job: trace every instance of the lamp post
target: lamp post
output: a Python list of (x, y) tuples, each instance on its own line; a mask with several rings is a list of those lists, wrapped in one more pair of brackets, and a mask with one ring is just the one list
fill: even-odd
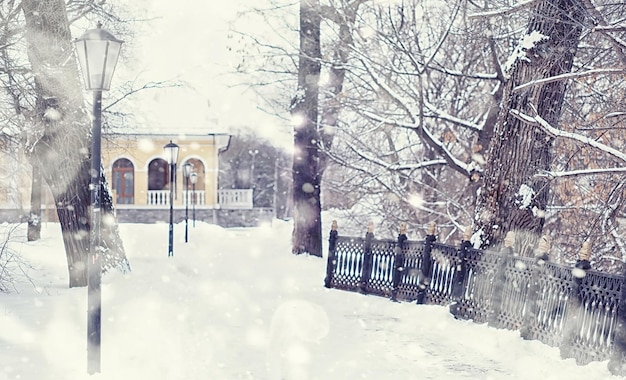
[(102, 259), (100, 253), (101, 203), (101, 115), (102, 91), (110, 90), (110, 84), (121, 49), (122, 41), (117, 39), (109, 32), (100, 28), (102, 24), (98, 23), (97, 28), (86, 31), (83, 35), (74, 41), (76, 52), (83, 76), (85, 86), (87, 90), (93, 91), (92, 155), (90, 172), (91, 176), (90, 188), (91, 192), (91, 210), (90, 247), (87, 260), (88, 288), (87, 359), (88, 373), (93, 374), (100, 371), (101, 365), (101, 285)]
[(191, 172), (193, 168), (193, 164), (186, 162), (183, 166), (183, 172), (185, 179), (185, 243), (189, 242), (188, 241), (188, 215), (189, 195), (189, 181)]
[(173, 207), (174, 195), (176, 179), (175, 175), (176, 173), (176, 166), (178, 158), (179, 146), (171, 141), (164, 146), (164, 151), (167, 161), (169, 165), (169, 185), (170, 189), (169, 200), (170, 209), (169, 218), (169, 233), (168, 256), (169, 257), (174, 255), (173, 248)]
[(190, 175), (190, 179), (192, 186), (192, 213), (193, 227), (195, 227), (195, 212), (196, 196), (195, 191), (197, 180), (197, 173), (193, 171)]

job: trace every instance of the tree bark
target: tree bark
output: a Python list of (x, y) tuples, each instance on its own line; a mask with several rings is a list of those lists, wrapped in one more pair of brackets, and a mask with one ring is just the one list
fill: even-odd
[(36, 241), (40, 239), (41, 233), (41, 200), (42, 187), (41, 180), (42, 178), (40, 169), (38, 165), (32, 165), (31, 193), (30, 206), (30, 210), (28, 219), (27, 238), (28, 241)]
[(531, 16), (527, 36), (536, 31), (546, 37), (536, 43), (534, 47), (523, 51), (524, 57), (516, 60), (512, 67), (504, 89), (503, 101), (489, 148), (486, 166), (476, 212), (476, 230), (480, 245), (484, 247), (501, 242), (507, 231), (524, 231), (525, 235), (537, 237), (542, 231), (550, 184), (544, 179), (538, 179), (533, 176), (542, 170), (549, 169), (552, 159), (553, 138), (541, 129), (515, 117), (512, 110), (528, 115), (538, 115), (554, 126), (560, 119), (566, 84), (563, 80), (533, 86), (521, 91), (514, 91), (518, 85), (570, 72), (581, 33), (581, 22), (584, 18), (584, 10), (576, 0), (544, 1), (538, 3)]
[[(28, 57), (34, 76), (38, 102), (37, 107), (38, 113), (37, 117), (42, 129), (42, 135), (33, 148), (33, 165), (39, 167), (42, 175), (52, 192), (62, 230), (68, 265), (70, 287), (87, 286), (87, 268), (86, 261), (90, 243), (90, 196), (89, 185), (91, 180), (90, 171), (91, 148), (90, 139), (90, 115), (85, 110), (76, 62), (74, 58), (68, 19), (64, 0), (24, 0), (22, 6), (26, 23), (26, 36), (28, 44)], [(105, 271), (112, 266), (125, 270), (130, 270), (113, 218), (107, 227), (112, 231), (103, 234), (102, 245), (108, 248), (109, 266), (103, 266)], [(101, 191), (104, 198), (108, 197), (108, 188), (104, 185)], [(112, 207), (103, 210), (103, 215), (112, 215)]]
[(294, 207), (294, 224), (292, 250), (293, 254), (307, 254), (322, 257), (322, 247), (320, 184), (321, 182), (318, 122), (319, 82), (321, 67), (320, 27), (321, 21), (319, 0), (300, 0), (300, 52), (298, 74), (298, 86), (296, 94), (292, 101), (291, 114), (295, 122), (294, 129), (293, 195)]

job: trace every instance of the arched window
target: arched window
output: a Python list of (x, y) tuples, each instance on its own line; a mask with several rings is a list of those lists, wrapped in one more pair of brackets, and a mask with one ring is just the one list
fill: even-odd
[[(206, 203), (205, 184), (205, 171), (204, 164), (199, 159), (191, 158), (183, 162), (182, 167), (187, 163), (192, 164), (192, 172), (196, 174), (196, 183), (188, 182), (190, 183), (183, 182), (183, 202), (189, 202), (190, 205), (203, 205)], [(183, 177), (183, 181), (185, 181), (185, 177)]]
[(116, 196), (116, 202), (119, 204), (134, 204), (134, 166), (130, 160), (122, 158), (115, 161), (112, 168), (113, 186)]
[(201, 160), (196, 159), (192, 158), (187, 161), (193, 165), (193, 170), (197, 175), (197, 179), (196, 190), (200, 190), (204, 191), (205, 189), (205, 169), (204, 165)]
[(148, 190), (163, 190), (168, 189), (169, 179), (169, 170), (167, 162), (164, 160), (159, 158), (151, 161), (149, 165), (148, 172)]

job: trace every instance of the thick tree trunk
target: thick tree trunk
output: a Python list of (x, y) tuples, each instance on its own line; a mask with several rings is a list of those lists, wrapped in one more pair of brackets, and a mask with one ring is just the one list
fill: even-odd
[(28, 221), (27, 238), (28, 241), (36, 241), (40, 239), (41, 233), (41, 202), (42, 186), (41, 182), (42, 178), (39, 166), (35, 164), (36, 165), (32, 165), (31, 194), (30, 205), (30, 209)]
[[(39, 118), (43, 131), (33, 150), (33, 165), (39, 167), (42, 175), (52, 192), (62, 230), (68, 265), (70, 287), (87, 286), (87, 254), (89, 250), (90, 211), (90, 129), (91, 125), (89, 113), (85, 111), (78, 70), (73, 54), (68, 18), (63, 0), (24, 0), (22, 6), (25, 18), (28, 47), (28, 56), (34, 75), (37, 94)], [(117, 232), (117, 226), (113, 218), (107, 227), (113, 232), (106, 234), (100, 244), (114, 249), (114, 266), (126, 271), (129, 267)], [(104, 197), (108, 196), (107, 188), (103, 186), (102, 193)], [(112, 207), (102, 211), (112, 215)], [(107, 238), (114, 239), (107, 243)]]
[(520, 51), (525, 57), (518, 57), (512, 68), (504, 89), (503, 101), (488, 152), (486, 168), (476, 210), (476, 236), (480, 236), (480, 245), (484, 247), (501, 242), (507, 231), (526, 231), (528, 236), (537, 236), (542, 232), (549, 189), (549, 185), (545, 180), (534, 177), (538, 172), (549, 169), (552, 159), (551, 153), (553, 138), (539, 127), (525, 122), (514, 116), (513, 110), (526, 115), (537, 115), (553, 125), (559, 121), (566, 85), (564, 80), (531, 86), (523, 90), (514, 90), (518, 85), (570, 72), (581, 32), (580, 22), (584, 19), (584, 10), (576, 0), (543, 1), (538, 3), (529, 23), (528, 37), (537, 32), (546, 37), (537, 40), (533, 48)]
[(321, 175), (319, 169), (320, 161), (318, 122), (318, 106), (319, 82), (321, 66), (320, 37), (320, 27), (321, 21), (319, 0), (300, 0), (300, 51), (297, 93), (292, 102), (291, 114), (296, 123), (294, 127), (293, 197), (294, 205), (294, 223), (292, 251), (295, 255), (305, 253), (316, 256), (322, 256), (321, 205), (320, 194)]

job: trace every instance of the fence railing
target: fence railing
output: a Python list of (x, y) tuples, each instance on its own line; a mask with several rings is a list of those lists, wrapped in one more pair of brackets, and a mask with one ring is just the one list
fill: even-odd
[(218, 203), (222, 209), (249, 209), (253, 208), (253, 189), (219, 189), (218, 192)]
[(438, 243), (433, 228), (422, 241), (409, 241), (403, 230), (396, 240), (377, 240), (370, 228), (364, 238), (339, 236), (335, 222), (329, 238), (329, 249), (325, 282), (326, 287), (388, 297), (394, 300), (448, 306), (454, 317), (488, 324), (493, 327), (519, 331), (524, 339), (538, 340), (551, 346), (559, 347), (562, 358), (574, 358), (580, 366), (593, 361), (609, 360), (609, 369), (613, 374), (626, 376), (626, 310), (624, 277), (590, 270), (587, 256), (572, 267), (549, 262), (547, 256), (529, 257), (518, 256), (508, 247), (499, 252), (474, 249), (469, 241), (463, 241), (459, 247)]

